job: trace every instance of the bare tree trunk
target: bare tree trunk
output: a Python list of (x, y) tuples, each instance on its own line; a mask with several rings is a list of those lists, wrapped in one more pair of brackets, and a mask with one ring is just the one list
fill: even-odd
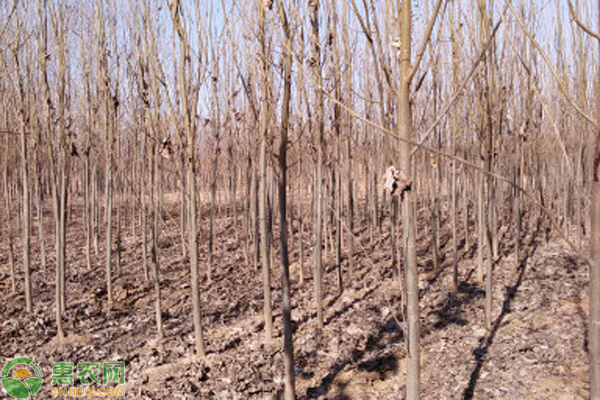
[(352, 177), (352, 150), (351, 152), (352, 142), (351, 133), (352, 125), (347, 118), (349, 132), (347, 139), (347, 147), (346, 151), (347, 159), (347, 177), (346, 188), (347, 212), (346, 219), (348, 234), (347, 238), (348, 248), (348, 276), (352, 276), (353, 270), (354, 246), (354, 207), (353, 184), (354, 181)]
[(58, 231), (57, 233), (60, 238), (57, 257), (59, 265), (60, 295), (60, 306), (61, 312), (66, 312), (66, 294), (67, 290), (66, 285), (66, 238), (68, 203), (69, 161), (69, 157), (73, 144), (68, 138), (67, 89), (68, 76), (66, 32), (64, 20), (63, 8), (50, 6), (53, 27), (57, 45), (58, 63), (58, 121), (59, 160), (60, 190), (58, 205), (59, 214), (57, 218), (58, 222)]
[[(40, 1), (38, 10), (40, 17), (41, 33), (40, 37), (39, 54), (38, 60), (40, 64), (44, 115), (45, 123), (45, 130), (48, 137), (49, 161), (51, 169), (51, 184), (52, 190), (56, 253), (55, 294), (55, 308), (57, 328), (57, 333), (59, 341), (63, 340), (65, 336), (62, 324), (62, 310), (61, 303), (63, 287), (62, 275), (61, 271), (64, 265), (62, 260), (64, 244), (61, 230), (60, 213), (60, 199), (58, 191), (58, 175), (56, 171), (57, 167), (54, 158), (54, 150), (52, 140), (52, 120), (54, 116), (51, 112), (53, 109), (48, 78), (47, 56), (48, 52), (47, 45), (47, 19), (48, 9), (41, 7), (45, 4)], [(64, 168), (64, 164), (61, 160), (62, 150), (59, 146), (59, 156), (58, 169)]]
[(323, 134), (324, 126), (323, 122), (324, 106), (324, 102), (321, 71), (321, 60), (319, 26), (319, 0), (314, 0), (310, 2), (310, 21), (312, 28), (312, 53), (313, 72), (316, 96), (315, 117), (315, 121), (314, 125), (316, 130), (315, 140), (314, 140), (317, 151), (316, 165), (315, 170), (315, 186), (314, 193), (315, 209), (314, 238), (314, 275), (315, 297), (317, 312), (317, 329), (320, 330), (324, 327), (323, 308), (322, 277), (322, 254), (323, 230), (322, 226), (323, 216)]
[(302, 182), (300, 177), (302, 173), (302, 159), (300, 155), (300, 165), (298, 171), (298, 179), (299, 183), (298, 192), (298, 206), (299, 210), (298, 214), (299, 232), (299, 281), (300, 287), (304, 285), (305, 278), (304, 273), (304, 207), (304, 203), (303, 190)]
[(122, 248), (121, 215), (123, 204), (124, 178), (123, 177), (121, 157), (118, 155), (122, 154), (122, 143), (121, 139), (122, 135), (118, 134), (117, 129), (115, 129), (117, 146), (116, 144), (116, 150), (117, 158), (115, 167), (116, 171), (116, 180), (117, 213), (116, 218), (115, 241), (116, 265), (116, 275), (118, 278), (121, 274), (121, 252)]
[[(440, 165), (441, 161), (431, 154), (430, 159), (431, 175), (430, 184), (431, 182), (431, 201), (430, 210), (432, 207), (431, 218), (431, 237), (433, 252), (433, 258), (434, 270), (437, 271), (440, 266), (439, 226), (440, 210), (439, 200), (440, 194), (438, 193), (442, 187), (442, 179), (440, 171)], [(437, 117), (438, 111), (438, 94), (439, 90), (437, 80), (433, 79), (432, 90), (433, 103), (432, 107), (433, 115)], [(441, 145), (440, 132), (439, 126), (435, 126), (433, 136), (433, 147), (440, 149)], [(434, 76), (438, 76), (437, 67), (438, 62), (435, 61), (433, 47), (430, 47), (431, 51), (431, 56), (434, 61), (433, 72)]]
[[(477, 250), (478, 254), (477, 271), (477, 281), (482, 284), (484, 280), (484, 254), (485, 216), (485, 210), (484, 212), (485, 203), (484, 199), (485, 193), (484, 178), (483, 174), (478, 174), (477, 185), (477, 197), (478, 215), (477, 213), (478, 221), (478, 239)], [(484, 169), (484, 161), (481, 159), (481, 165)]]
[[(468, 174), (466, 166), (463, 166), (461, 173), (461, 179), (462, 201), (462, 206), (464, 233), (465, 240), (464, 251), (466, 253), (470, 250), (469, 229), (469, 197), (468, 199), (469, 192), (468, 187), (469, 183)], [(467, 158), (466, 154), (464, 157)]]
[(187, 228), (187, 210), (186, 195), (185, 197), (186, 190), (185, 186), (187, 181), (185, 165), (185, 158), (182, 152), (180, 159), (180, 225), (180, 231), (181, 239), (182, 257), (185, 259), (187, 256), (186, 234)]
[(287, 239), (287, 161), (288, 131), (290, 109), (292, 62), (292, 39), (291, 34), (282, 0), (277, 0), (280, 18), (286, 39), (286, 47), (284, 59), (284, 90), (282, 104), (281, 135), (279, 150), (279, 205), (280, 227), (280, 244), (282, 275), (282, 308), (284, 335), (285, 396), (285, 400), (293, 400), (295, 396), (293, 334), (290, 280), (288, 246)]
[(149, 278), (148, 266), (147, 257), (147, 231), (148, 227), (147, 218), (147, 184), (148, 176), (151, 173), (146, 174), (145, 163), (142, 163), (141, 180), (142, 180), (141, 195), (141, 203), (142, 221), (141, 225), (142, 237), (142, 259), (144, 275), (144, 279), (147, 281)]
[[(402, 210), (405, 248), (403, 253), (405, 258), (406, 311), (407, 321), (407, 357), (406, 398), (410, 400), (419, 399), (420, 375), (420, 333), (418, 273), (416, 259), (415, 221), (413, 203), (417, 200), (410, 186), (403, 194), (402, 203)], [(403, 0), (401, 13), (400, 30), (401, 47), (400, 54), (400, 81), (398, 97), (398, 125), (399, 135), (404, 141), (400, 144), (399, 165), (407, 177), (413, 177), (412, 171), (411, 148), (409, 143), (413, 138), (412, 114), (410, 104), (410, 88), (409, 71), (411, 67), (411, 30), (412, 21), (411, 0)]]
[(86, 150), (85, 159), (85, 173), (84, 171), (85, 181), (84, 183), (85, 187), (85, 196), (84, 200), (85, 204), (85, 218), (86, 240), (86, 262), (88, 270), (92, 269), (91, 251), (92, 233), (92, 228), (91, 217), (92, 211), (90, 201), (91, 203), (90, 194), (90, 153), (89, 132), (88, 135), (88, 142)]
[(22, 239), (23, 267), (25, 282), (25, 300), (27, 313), (33, 312), (32, 305), (31, 283), (30, 276), (30, 234), (31, 230), (30, 225), (30, 205), (29, 192), (30, 188), (29, 181), (28, 156), (28, 146), (26, 132), (26, 125), (29, 121), (29, 117), (26, 113), (25, 96), (25, 88), (18, 53), (21, 43), (21, 28), (16, 25), (21, 23), (15, 17), (15, 26), (17, 33), (17, 38), (14, 43), (13, 57), (16, 68), (18, 89), (18, 102), (20, 123), (19, 127), (21, 158), (22, 198), (22, 213), (21, 217), (22, 229)]
[[(600, 399), (600, 128), (596, 127), (596, 136), (594, 145), (592, 179), (591, 216), (591, 253), (592, 263), (590, 267), (589, 318), (588, 332), (589, 344), (590, 370), (590, 398), (594, 400)], [(600, 73), (597, 73), (596, 92), (597, 120), (600, 120), (600, 81)], [(600, 30), (600, 12), (598, 17), (598, 29)], [(600, 0), (598, 2), (598, 11), (600, 11)]]
[(98, 259), (100, 255), (99, 242), (100, 216), (100, 209), (101, 207), (98, 198), (99, 179), (98, 178), (99, 173), (98, 170), (98, 160), (94, 164), (92, 175), (92, 213), (94, 222), (93, 225), (93, 237), (94, 251), (96, 259)]
[[(592, 237), (591, 242), (592, 264), (590, 270), (590, 313), (588, 329), (590, 362), (590, 399), (600, 399), (600, 131), (596, 133), (594, 153), (594, 167), (593, 174), (591, 207), (592, 219), (591, 231)], [(600, 88), (596, 91), (600, 96)], [(597, 115), (600, 116), (600, 108)]]
[[(521, 247), (522, 223), (521, 218), (522, 216), (521, 193), (518, 189), (515, 194), (514, 203), (515, 201), (515, 251), (516, 267), (520, 267)], [(515, 179), (518, 186), (523, 187), (523, 182), (522, 177), (524, 161), (523, 156), (523, 143), (524, 137), (522, 136), (525, 132), (520, 132), (517, 136), (517, 157)]]
[[(146, 178), (141, 176), (140, 176), (135, 163), (132, 167), (132, 173), (131, 180), (128, 186), (127, 200), (131, 209), (130, 220), (131, 236), (133, 240), (133, 246), (137, 248), (137, 226), (141, 217), (141, 213), (138, 213), (138, 201), (136, 198), (136, 192), (140, 194), (142, 193), (141, 185), (140, 181)], [(139, 132), (136, 128), (135, 135), (135, 142), (138, 143), (142, 140), (138, 137)], [(141, 164), (137, 156), (134, 156), (132, 162)], [(129, 147), (129, 153), (131, 158), (131, 147)]]
[[(8, 178), (9, 158), (8, 160), (9, 150), (9, 135), (4, 135), (4, 154), (6, 155), (3, 172), (4, 199), (5, 201), (5, 217), (8, 240), (8, 253), (11, 278), (11, 293), (15, 294), (17, 289), (16, 284), (14, 256), (13, 230), (12, 225), (9, 221), (12, 221), (11, 205), (12, 207), (11, 195), (9, 189)], [(8, 114), (7, 112), (4, 117), (7, 118)]]
[(161, 291), (159, 271), (159, 251), (158, 247), (159, 221), (159, 211), (157, 208), (158, 198), (158, 193), (156, 189), (156, 182), (158, 169), (155, 133), (152, 139), (149, 153), (150, 161), (150, 182), (151, 219), (152, 223), (151, 232), (151, 259), (152, 271), (155, 293), (155, 317), (157, 329), (157, 336), (160, 341), (164, 336), (163, 331), (161, 297)]
[[(486, 253), (486, 267), (485, 286), (486, 290), (485, 307), (485, 321), (486, 329), (491, 330), (492, 324), (492, 275), (494, 255), (494, 233), (495, 193), (494, 180), (490, 174), (486, 176), (488, 204), (487, 217), (483, 219), (485, 223)], [(492, 72), (493, 64), (492, 60), (493, 50), (490, 48), (488, 55), (484, 58), (485, 75), (484, 92), (485, 98), (484, 103), (483, 123), (486, 143), (485, 156), (485, 169), (488, 173), (492, 172), (494, 161), (494, 131), (492, 118), (492, 101), (493, 79)], [(480, 25), (481, 43), (486, 43), (490, 38), (490, 26), (488, 21), (487, 8), (485, 0), (479, 0)]]
[(112, 295), (112, 275), (111, 266), (112, 244), (112, 178), (112, 122), (108, 122), (108, 126), (106, 128), (106, 138), (107, 142), (106, 149), (105, 184), (105, 227), (106, 231), (105, 252), (105, 263), (107, 295), (108, 304), (107, 305), (108, 310), (111, 309), (113, 300)]
[[(456, 160), (452, 160), (451, 191), (451, 214), (452, 236), (452, 249), (453, 271), (453, 288), (454, 292), (458, 292), (459, 288), (458, 254), (457, 247), (458, 243), (457, 232), (457, 164)], [(458, 80), (459, 73), (458, 56), (458, 40), (456, 30), (458, 27), (455, 21), (456, 7), (456, 3), (453, 2), (450, 17), (450, 22), (452, 53), (453, 89), (455, 92), (458, 88), (459, 83)], [(453, 156), (457, 157), (457, 147), (456, 138), (459, 133), (458, 126), (457, 117), (453, 115), (451, 122), (451, 142)], [(465, 229), (465, 237), (467, 232)], [(466, 244), (466, 236), (465, 238), (465, 246)]]
[(37, 130), (36, 143), (34, 152), (33, 169), (35, 198), (37, 215), (38, 235), (39, 244), (40, 248), (41, 264), (43, 270), (46, 270), (47, 263), (46, 246), (44, 222), (43, 199), (41, 185), (41, 176), (43, 170), (41, 166), (40, 157), (41, 152), (40, 148), (42, 140), (41, 135), (41, 126), (37, 126)]
[(255, 269), (259, 270), (260, 258), (260, 225), (258, 207), (259, 209), (259, 201), (258, 197), (259, 185), (259, 178), (258, 176), (259, 172), (257, 168), (253, 166), (252, 170), (251, 193), (251, 207), (252, 225), (252, 229), (254, 249), (254, 263)]
[[(251, 234), (250, 225), (251, 225), (250, 210), (251, 194), (250, 196), (251, 188), (251, 165), (249, 162), (246, 164), (247, 168), (245, 172), (246, 184), (246, 196), (245, 200), (242, 193), (242, 199), (244, 200), (242, 206), (242, 225), (243, 233), (244, 254), (246, 265), (250, 266), (250, 243), (249, 243)], [(250, 154), (250, 150), (248, 153)]]
[[(176, 0), (171, 6), (172, 18), (179, 40), (179, 63), (179, 79), (181, 102), (181, 107), (183, 111), (184, 128), (186, 141), (187, 190), (188, 188), (187, 199), (189, 211), (188, 216), (188, 233), (190, 266), (191, 272), (192, 302), (195, 338), (196, 357), (204, 358), (206, 354), (202, 325), (202, 318), (199, 291), (198, 274), (198, 236), (196, 198), (196, 132), (193, 125), (187, 86), (187, 63), (189, 59), (187, 36), (180, 19), (183, 12), (180, 3)], [(162, 204), (162, 185), (159, 185), (159, 198)], [(185, 145), (182, 140), (181, 146)], [(161, 212), (163, 207), (159, 206)]]
[(67, 174), (68, 164), (68, 156), (65, 151), (62, 151), (62, 166), (60, 170), (60, 210), (59, 225), (61, 240), (60, 253), (60, 257), (59, 259), (61, 264), (60, 273), (61, 288), (60, 295), (60, 299), (61, 313), (66, 311), (66, 262), (66, 236), (67, 214), (68, 178)]
[(272, 307), (270, 275), (270, 256), (269, 249), (267, 211), (267, 156), (268, 134), (269, 112), (269, 90), (268, 86), (269, 82), (268, 78), (267, 47), (265, 33), (266, 29), (265, 22), (266, 4), (261, 0), (257, 1), (259, 20), (259, 38), (262, 92), (260, 122), (260, 162), (259, 199), (260, 245), (260, 254), (262, 266), (262, 270), (264, 302), (265, 338), (267, 342), (271, 341), (273, 332), (272, 321)]
[(107, 311), (110, 312), (113, 303), (112, 290), (112, 273), (111, 269), (112, 243), (112, 213), (113, 167), (112, 169), (113, 159), (114, 121), (115, 115), (114, 104), (112, 98), (109, 73), (108, 68), (108, 50), (106, 46), (105, 19), (103, 10), (104, 6), (99, 0), (97, 7), (98, 9), (98, 24), (99, 48), (102, 53), (100, 56), (100, 64), (102, 83), (101, 91), (103, 98), (105, 114), (104, 122), (105, 138), (105, 155), (106, 159), (105, 170), (105, 227), (106, 231), (105, 252), (105, 265), (107, 296)]
[[(164, 336), (163, 332), (161, 299), (161, 291), (159, 271), (159, 265), (160, 261), (158, 244), (159, 236), (159, 219), (157, 183), (158, 169), (158, 148), (159, 137), (154, 124), (159, 122), (160, 96), (156, 86), (156, 79), (150, 79), (149, 56), (140, 45), (139, 52), (139, 80), (140, 94), (144, 109), (144, 117), (145, 128), (149, 143), (147, 147), (148, 169), (143, 162), (141, 174), (142, 178), (142, 237), (143, 245), (142, 249), (144, 272), (145, 279), (148, 280), (149, 276), (147, 262), (147, 232), (148, 228), (147, 219), (147, 210), (149, 206), (150, 220), (150, 245), (152, 276), (155, 292), (155, 317), (158, 340), (162, 340)], [(185, 172), (184, 156), (182, 155), (180, 183), (183, 192), (185, 186), (186, 177)], [(145, 7), (145, 24), (143, 28), (151, 34), (149, 10)], [(150, 91), (154, 98), (153, 105), (154, 119), (150, 107)], [(185, 215), (186, 211), (183, 207), (186, 203), (182, 201), (181, 214)], [(147, 193), (147, 182), (149, 182), (149, 189)], [(149, 33), (150, 41), (154, 38)], [(181, 199), (185, 199), (184, 193)], [(141, 28), (137, 27), (139, 33)], [(181, 247), (185, 249), (185, 244)], [(182, 221), (187, 220), (183, 217)], [(148, 42), (143, 44), (147, 46)], [(186, 238), (182, 237), (182, 241)]]
[(342, 195), (342, 140), (341, 135), (342, 123), (341, 108), (338, 102), (342, 102), (342, 74), (340, 60), (341, 47), (338, 40), (337, 29), (338, 22), (336, 6), (335, 2), (332, 9), (333, 19), (332, 17), (331, 35), (334, 43), (332, 44), (334, 64), (335, 94), (337, 101), (334, 105), (334, 128), (336, 137), (335, 148), (337, 161), (332, 175), (335, 182), (332, 186), (333, 195), (331, 199), (335, 199), (334, 207), (335, 211), (335, 264), (337, 272), (339, 294), (344, 290), (342, 270), (342, 210), (343, 206)]
[(189, 239), (189, 249), (191, 269), (192, 291), (193, 309), (194, 327), (196, 342), (196, 355), (203, 358), (206, 354), (202, 326), (198, 282), (198, 256), (197, 233), (197, 219), (196, 202), (194, 198), (196, 187), (194, 162), (193, 158), (188, 160), (187, 170), (188, 172), (188, 185), (189, 227), (188, 235)]
[(209, 283), (212, 281), (212, 272), (214, 265), (214, 228), (215, 212), (216, 190), (218, 166), (218, 162), (220, 151), (220, 110), (218, 93), (217, 89), (217, 85), (219, 73), (218, 68), (218, 60), (214, 59), (214, 69), (212, 78), (213, 100), (214, 108), (213, 126), (215, 143), (214, 144), (213, 157), (211, 169), (211, 202), (210, 209), (209, 232), (209, 239), (208, 243), (209, 251), (209, 261), (207, 279)]
[[(117, 261), (116, 264), (116, 275), (118, 278), (121, 274), (121, 253), (122, 247), (121, 224), (121, 213), (123, 205), (123, 188), (122, 175), (119, 170), (117, 173), (117, 208), (115, 238), (115, 243), (116, 247), (115, 249)], [(118, 155), (120, 152), (118, 149), (117, 151)]]

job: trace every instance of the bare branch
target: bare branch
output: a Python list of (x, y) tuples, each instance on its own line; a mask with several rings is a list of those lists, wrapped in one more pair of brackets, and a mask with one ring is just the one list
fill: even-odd
[(570, 13), (572, 18), (580, 28), (586, 32), (589, 35), (600, 41), (600, 35), (594, 32), (589, 28), (581, 22), (573, 5), (571, 0), (568, 0), (568, 2)]
[[(485, 46), (483, 46), (474, 62), (470, 72), (456, 91), (448, 104), (445, 106), (440, 114), (434, 122), (429, 128), (419, 142), (420, 144), (424, 143), (434, 130), (437, 125), (443, 120), (464, 89), (466, 85), (470, 80), (474, 74), (481, 61), (491, 45), (500, 26), (503, 21), (503, 16), (496, 24)], [(506, 15), (507, 7), (506, 5), (501, 15), (502, 16)], [(414, 155), (420, 148), (416, 147), (411, 154)]]
[(544, 60), (558, 84), (561, 91), (565, 96), (568, 101), (576, 110), (580, 115), (595, 127), (597, 126), (597, 122), (583, 110), (579, 106), (568, 93), (562, 81), (558, 76), (557, 72), (552, 65), (546, 54), (539, 44), (528, 30), (523, 21), (514, 8), (510, 0), (506, 0), (506, 5), (508, 5), (523, 31), (538, 51)]
[(433, 15), (430, 20), (426, 31), (424, 35), (423, 40), (420, 47), (415, 60), (407, 76), (407, 80), (410, 82), (414, 76), (418, 68), (427, 46), (430, 40), (431, 34), (439, 13), (443, 0), (438, 0), (438, 1), (435, 7)]

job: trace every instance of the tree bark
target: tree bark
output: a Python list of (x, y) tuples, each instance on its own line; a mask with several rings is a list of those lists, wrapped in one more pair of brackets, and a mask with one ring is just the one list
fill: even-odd
[(315, 170), (315, 178), (314, 199), (315, 203), (314, 216), (315, 220), (314, 225), (314, 276), (315, 298), (317, 313), (317, 330), (322, 330), (324, 325), (323, 310), (322, 275), (322, 260), (323, 230), (322, 226), (323, 216), (323, 201), (322, 197), (323, 187), (323, 134), (324, 126), (323, 122), (324, 104), (321, 70), (321, 59), (319, 25), (319, 0), (312, 0), (309, 5), (310, 7), (310, 21), (312, 28), (312, 59), (310, 60), (313, 66), (313, 76), (315, 87), (316, 100), (315, 113), (315, 143), (317, 154)]
[[(52, 192), (55, 235), (55, 249), (56, 253), (55, 272), (55, 307), (58, 340), (62, 341), (65, 335), (62, 324), (62, 311), (61, 302), (63, 286), (61, 269), (63, 268), (62, 258), (64, 245), (61, 231), (60, 214), (60, 199), (58, 191), (58, 175), (55, 169), (62, 169), (64, 165), (61, 161), (59, 156), (58, 168), (57, 167), (54, 158), (54, 146), (52, 142), (52, 120), (54, 116), (52, 112), (53, 108), (51, 97), (48, 77), (47, 54), (48, 54), (47, 43), (47, 18), (48, 10), (41, 1), (39, 8), (41, 30), (39, 52), (38, 60), (40, 64), (43, 108), (43, 114), (45, 122), (44, 129), (48, 137), (49, 161), (51, 169), (50, 179)], [(63, 153), (59, 149), (59, 154)]]
[(19, 39), (15, 41), (15, 46), (13, 53), (17, 73), (19, 108), (19, 113), (21, 122), (19, 128), (21, 156), (22, 199), (22, 213), (21, 217), (22, 229), (22, 247), (23, 267), (25, 282), (24, 288), (26, 309), (27, 313), (33, 312), (32, 305), (31, 282), (30, 275), (31, 271), (30, 262), (30, 235), (31, 231), (30, 224), (30, 205), (29, 192), (30, 188), (29, 181), (28, 156), (28, 144), (26, 132), (26, 126), (28, 119), (25, 108), (25, 96), (23, 78), (21, 74), (18, 52), (20, 41)]
[[(596, 127), (596, 134), (593, 152), (593, 157), (591, 211), (591, 253), (592, 263), (590, 267), (590, 281), (589, 304), (590, 310), (588, 330), (590, 366), (590, 399), (595, 400), (600, 399), (600, 127)], [(600, 120), (600, 81), (600, 73), (598, 73), (596, 80), (596, 92), (597, 120)], [(600, 31), (600, 13), (598, 17), (598, 28)], [(600, 12), (600, 0), (598, 2), (598, 11)]]
[[(404, 191), (401, 205), (402, 209), (405, 248), (404, 252), (405, 258), (406, 311), (407, 321), (407, 357), (406, 398), (410, 400), (420, 399), (420, 330), (418, 273), (416, 259), (415, 221), (413, 205), (416, 199), (411, 187)], [(407, 177), (413, 177), (412, 170), (411, 147), (408, 141), (412, 141), (413, 135), (412, 114), (410, 104), (410, 86), (409, 71), (411, 67), (411, 35), (412, 23), (411, 0), (403, 0), (400, 21), (400, 38), (401, 42), (400, 61), (400, 82), (398, 96), (398, 121), (399, 137), (405, 140), (400, 143), (399, 164)]]
[(292, 39), (290, 29), (282, 0), (277, 0), (280, 18), (285, 36), (285, 42), (287, 49), (284, 50), (284, 90), (282, 103), (281, 132), (279, 151), (279, 197), (280, 245), (282, 273), (282, 308), (284, 335), (284, 360), (285, 376), (284, 381), (285, 385), (284, 398), (288, 400), (294, 400), (295, 394), (294, 358), (291, 296), (287, 231), (287, 161), (288, 129), (290, 109), (292, 61)]
[[(14, 256), (14, 238), (13, 227), (10, 222), (12, 219), (12, 214), (11, 210), (12, 204), (11, 194), (9, 188), (9, 182), (8, 180), (9, 176), (8, 172), (9, 166), (9, 135), (4, 135), (4, 154), (6, 154), (3, 171), (3, 178), (4, 198), (5, 202), (4, 213), (6, 225), (8, 244), (8, 252), (11, 282), (11, 293), (15, 294), (17, 289), (16, 284), (15, 267)], [(5, 119), (8, 119), (8, 113), (5, 114)]]
[[(196, 133), (193, 125), (187, 86), (187, 63), (189, 59), (187, 36), (180, 20), (182, 11), (180, 2), (176, 0), (171, 6), (172, 18), (179, 40), (179, 79), (181, 102), (181, 107), (183, 111), (184, 130), (186, 139), (187, 190), (188, 214), (188, 233), (192, 296), (192, 303), (195, 339), (196, 356), (204, 359), (206, 352), (202, 327), (198, 277), (198, 236), (196, 198)], [(160, 203), (164, 204), (162, 198), (163, 194), (162, 186), (159, 182), (159, 195)], [(182, 148), (185, 143), (181, 142)], [(163, 207), (159, 206), (161, 212)]]
[(215, 139), (211, 169), (211, 182), (210, 186), (211, 196), (209, 229), (209, 241), (208, 245), (209, 249), (209, 261), (207, 279), (209, 283), (212, 281), (212, 272), (214, 265), (214, 229), (216, 193), (218, 162), (220, 151), (220, 111), (217, 82), (218, 82), (218, 60), (213, 60), (214, 64), (214, 69), (212, 78), (212, 82), (214, 111), (213, 121), (214, 141)]
[(266, 33), (266, 28), (265, 15), (267, 6), (263, 0), (257, 0), (259, 20), (259, 47), (261, 71), (261, 88), (262, 92), (260, 120), (260, 145), (259, 176), (260, 174), (258, 199), (260, 232), (260, 255), (262, 267), (262, 272), (264, 303), (265, 339), (267, 342), (271, 341), (273, 332), (272, 319), (272, 301), (270, 277), (270, 256), (269, 235), (267, 215), (267, 157), (268, 135), (269, 111), (269, 85), (268, 73)]

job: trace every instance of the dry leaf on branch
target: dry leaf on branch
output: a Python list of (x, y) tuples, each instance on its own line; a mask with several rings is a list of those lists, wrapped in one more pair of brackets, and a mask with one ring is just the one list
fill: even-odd
[(395, 195), (400, 188), (399, 194), (402, 195), (404, 191), (409, 189), (412, 183), (411, 179), (409, 179), (403, 170), (399, 170), (394, 167), (396, 166), (389, 166), (384, 175), (384, 189), (388, 191), (391, 195)]

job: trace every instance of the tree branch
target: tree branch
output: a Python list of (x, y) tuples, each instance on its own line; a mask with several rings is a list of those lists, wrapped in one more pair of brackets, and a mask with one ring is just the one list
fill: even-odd
[[(490, 37), (485, 45), (481, 49), (474, 62), (469, 73), (456, 91), (451, 99), (434, 122), (429, 128), (419, 142), (419, 144), (423, 144), (434, 130), (434, 129), (445, 117), (464, 89), (466, 85), (470, 80), (474, 74), (484, 55), (488, 50), (500, 26), (503, 21), (503, 17), (498, 20), (495, 26)], [(412, 152), (413, 156), (419, 149), (419, 147), (415, 147)], [(501, 15), (505, 15), (507, 9), (506, 5)]]
[(568, 101), (576, 110), (580, 115), (595, 127), (597, 126), (597, 122), (583, 110), (579, 106), (568, 93), (565, 87), (544, 51), (537, 41), (529, 31), (513, 6), (510, 0), (507, 0), (506, 2), (525, 34), (530, 40), (535, 48), (537, 49), (559, 86), (560, 90), (565, 96)]
[(408, 82), (410, 82), (414, 76), (417, 70), (425, 51), (430, 39), (432, 31), (438, 16), (443, 0), (438, 0), (438, 1), (435, 7), (434, 12), (423, 38), (421, 45), (417, 54), (415, 61), (410, 70), (407, 77)]
[(568, 3), (571, 16), (578, 26), (583, 30), (589, 35), (600, 41), (600, 35), (592, 31), (592, 30), (582, 23), (578, 16), (574, 7), (571, 0), (568, 0)]

